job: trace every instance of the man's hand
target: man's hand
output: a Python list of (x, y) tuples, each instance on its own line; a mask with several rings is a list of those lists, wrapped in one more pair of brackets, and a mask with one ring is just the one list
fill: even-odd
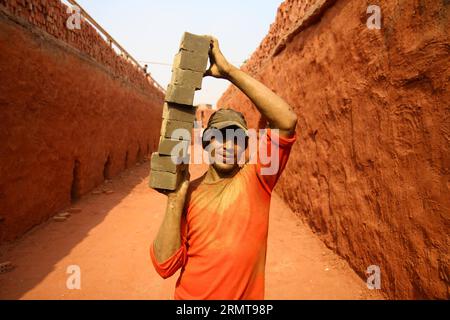
[(183, 175), (182, 179), (180, 183), (175, 191), (165, 192), (168, 197), (168, 205), (173, 206), (180, 206), (184, 207), (186, 197), (189, 185), (190, 176), (189, 169), (187, 168), (183, 171), (182, 175)]
[(210, 68), (205, 72), (205, 76), (211, 76), (217, 78), (227, 79), (229, 75), (230, 71), (233, 67), (226, 59), (220, 50), (218, 40), (212, 36), (208, 36), (211, 40), (209, 56), (210, 60)]

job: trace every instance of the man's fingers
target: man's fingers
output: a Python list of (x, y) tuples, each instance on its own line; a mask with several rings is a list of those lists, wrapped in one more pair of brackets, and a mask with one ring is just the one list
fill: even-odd
[(210, 76), (214, 77), (218, 76), (217, 72), (216, 59), (219, 55), (220, 57), (220, 52), (218, 43), (218, 39), (212, 36), (204, 36), (209, 38), (210, 40), (210, 49), (209, 53), (210, 65), (209, 69), (204, 73), (204, 77)]
[(167, 196), (171, 193), (173, 192), (173, 191), (162, 189), (153, 189), (160, 193)]
[(189, 181), (190, 179), (190, 175), (189, 168), (186, 168), (184, 171), (183, 176), (183, 180), (185, 180)]
[(218, 41), (218, 39), (212, 36), (204, 36), (210, 39), (210, 47), (211, 51), (219, 48)]
[(211, 40), (211, 42), (217, 39), (213, 36), (211, 35), (204, 35), (202, 36)]
[(214, 44), (212, 45), (216, 45), (214, 46), (218, 45), (218, 39), (212, 36), (210, 38), (212, 43)]
[(188, 167), (183, 174), (183, 179), (180, 184), (177, 191), (180, 191), (185, 192), (185, 189), (186, 191), (188, 187), (190, 182), (190, 173)]

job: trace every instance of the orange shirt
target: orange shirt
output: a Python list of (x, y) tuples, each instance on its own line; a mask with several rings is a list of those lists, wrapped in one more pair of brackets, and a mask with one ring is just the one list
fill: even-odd
[[(279, 169), (274, 175), (261, 175), (261, 168), (271, 165), (259, 160), (257, 164), (246, 164), (233, 178), (220, 180), (213, 183), (202, 182), (203, 177), (190, 183), (186, 208), (181, 221), (181, 231), (182, 245), (179, 250), (165, 262), (159, 264), (155, 258), (152, 243), (150, 250), (151, 259), (156, 270), (163, 278), (169, 277), (182, 267), (175, 291), (175, 299), (186, 300), (239, 300), (264, 300), (265, 269), (269, 214), (271, 193), (287, 162), (292, 144), (297, 140), (295, 136), (291, 138), (279, 137), (279, 144), (273, 144), (274, 151), (279, 153)], [(273, 134), (269, 128), (261, 138), (262, 143), (270, 142)]]

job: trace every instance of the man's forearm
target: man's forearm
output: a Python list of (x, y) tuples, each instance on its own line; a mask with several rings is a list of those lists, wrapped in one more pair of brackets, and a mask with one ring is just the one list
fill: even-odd
[(176, 199), (174, 199), (169, 196), (165, 215), (164, 219), (161, 225), (157, 236), (154, 242), (154, 251), (157, 261), (161, 263), (166, 261), (169, 258), (180, 248), (181, 244), (181, 220), (183, 212), (184, 207), (184, 203), (182, 203)]
[(246, 94), (255, 105), (263, 116), (268, 120), (271, 127), (274, 128), (279, 129), (281, 134), (285, 136), (291, 136), (295, 131), (297, 121), (297, 117), (295, 113), (291, 108), (289, 104), (263, 84), (243, 71), (231, 65), (227, 73), (227, 79), (240, 89), (245, 94)]

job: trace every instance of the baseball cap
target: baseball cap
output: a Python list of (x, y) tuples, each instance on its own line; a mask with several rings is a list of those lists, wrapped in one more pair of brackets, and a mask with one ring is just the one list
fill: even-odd
[(235, 126), (243, 130), (245, 136), (248, 136), (248, 126), (244, 116), (242, 113), (237, 111), (230, 108), (224, 108), (218, 110), (211, 115), (206, 129), (203, 134), (203, 148), (210, 142), (204, 139), (208, 137), (208, 133), (210, 133), (211, 129), (215, 129), (220, 130), (228, 127)]

